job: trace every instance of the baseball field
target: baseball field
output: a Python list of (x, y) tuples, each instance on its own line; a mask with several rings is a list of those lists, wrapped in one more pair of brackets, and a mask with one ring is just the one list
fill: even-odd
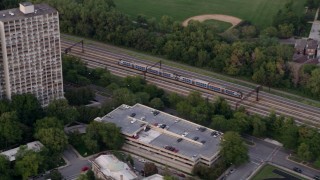
[[(115, 3), (118, 9), (127, 14), (133, 18), (140, 14), (144, 14), (149, 18), (154, 17), (158, 20), (164, 15), (168, 15), (181, 22), (190, 17), (205, 14), (222, 14), (227, 15), (234, 16), (243, 20), (247, 20), (251, 22), (257, 26), (261, 28), (267, 27), (272, 24), (272, 19), (279, 9), (283, 8), (286, 3), (291, 0), (114, 0)], [(294, 6), (296, 13), (300, 14), (304, 13), (304, 4), (306, 0), (293, 0)]]

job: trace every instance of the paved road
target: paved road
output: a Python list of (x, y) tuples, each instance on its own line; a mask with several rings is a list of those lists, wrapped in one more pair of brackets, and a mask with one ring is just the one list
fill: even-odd
[(81, 172), (82, 167), (86, 166), (90, 166), (90, 164), (88, 160), (79, 158), (72, 148), (70, 147), (68, 147), (63, 153), (64, 157), (69, 161), (70, 165), (65, 167), (61, 169), (59, 169), (60, 173), (68, 180), (76, 179), (80, 174)]
[(313, 22), (312, 25), (309, 36), (309, 38), (314, 39), (320, 41), (320, 33), (319, 35), (320, 27), (320, 21), (317, 20), (318, 15), (319, 11), (319, 10), (318, 8)]
[[(310, 177), (314, 177), (314, 175), (320, 174), (320, 171), (314, 170), (301, 165), (291, 161), (287, 159), (287, 158), (290, 153), (290, 151), (288, 151), (281, 147), (262, 140), (257, 138), (251, 137), (245, 137), (249, 140), (252, 140), (255, 144), (255, 146), (249, 146), (249, 152), (250, 162), (247, 163), (237, 168), (235, 172), (234, 173), (227, 176), (227, 180), (244, 180), (248, 177), (264, 162), (270, 162), (281, 166), (286, 168), (290, 170), (294, 167), (299, 167), (303, 172), (301, 173)], [(228, 172), (227, 170), (226, 175)]]

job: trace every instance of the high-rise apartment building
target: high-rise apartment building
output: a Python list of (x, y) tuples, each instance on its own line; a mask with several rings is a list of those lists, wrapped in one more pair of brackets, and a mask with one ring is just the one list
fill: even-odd
[(40, 4), (34, 5), (27, 2), (21, 3), (19, 8), (0, 11), (0, 86), (0, 99), (5, 98), (11, 99), (14, 94), (30, 93), (34, 94), (38, 99), (42, 106), (48, 105), (52, 100), (63, 98), (63, 87), (62, 68), (60, 44), (59, 19), (58, 11), (46, 4)]

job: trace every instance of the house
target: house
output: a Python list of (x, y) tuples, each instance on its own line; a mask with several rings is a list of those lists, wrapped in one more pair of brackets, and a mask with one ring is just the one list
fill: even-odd
[[(15, 161), (16, 157), (16, 155), (18, 151), (21, 148), (19, 147), (6, 151), (0, 153), (1, 155), (5, 155), (9, 160), (10, 161)], [(43, 146), (39, 141), (36, 141), (28, 143), (24, 146), (26, 146), (28, 150), (32, 150), (36, 152), (39, 152)]]
[(295, 44), (294, 49), (295, 50), (292, 58), (294, 62), (301, 64), (320, 64), (320, 42), (316, 41), (318, 40), (308, 39), (298, 39)]
[(106, 180), (111, 180), (109, 179), (116, 180), (135, 180), (138, 178), (137, 176), (131, 169), (127, 164), (117, 159), (114, 155), (110, 154), (105, 154), (99, 156), (94, 159), (90, 160), (92, 163), (92, 170), (97, 178), (99, 179)]

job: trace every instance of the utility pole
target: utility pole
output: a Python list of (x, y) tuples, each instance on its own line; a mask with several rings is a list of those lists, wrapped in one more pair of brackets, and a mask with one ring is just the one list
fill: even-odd
[(256, 101), (259, 101), (259, 93), (261, 86), (259, 85), (257, 86), (256, 87)]

